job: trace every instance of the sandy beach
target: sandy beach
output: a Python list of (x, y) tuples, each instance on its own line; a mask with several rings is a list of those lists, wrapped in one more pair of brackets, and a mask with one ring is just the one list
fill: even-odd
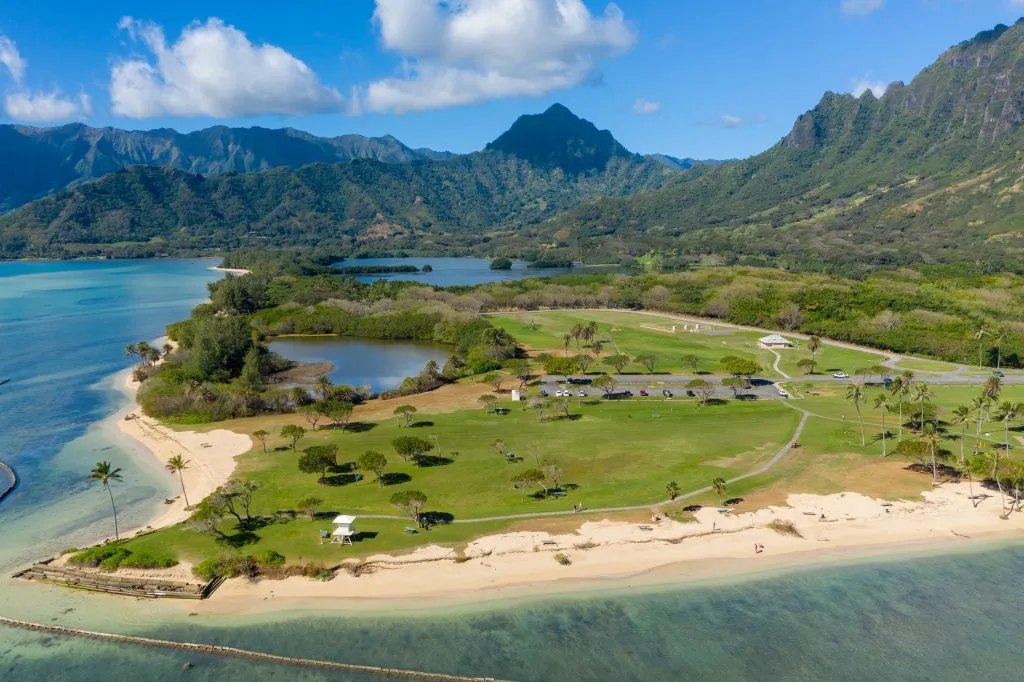
[[(190, 503), (197, 503), (230, 479), (236, 465), (235, 458), (251, 449), (252, 442), (249, 436), (223, 429), (203, 433), (173, 430), (144, 415), (134, 402), (134, 396), (139, 386), (129, 371), (125, 373), (124, 388), (133, 397), (132, 407), (116, 416), (118, 430), (136, 441), (163, 466), (169, 458), (179, 455), (190, 461), (190, 467), (184, 470), (182, 478)], [(159, 515), (146, 525), (146, 529), (155, 529), (176, 524), (188, 518), (184, 497), (180, 495), (180, 486), (176, 486), (179, 493), (173, 503), (166, 505)]]
[[(641, 524), (593, 520), (584, 522), (576, 533), (514, 532), (478, 538), (460, 553), (446, 547), (428, 546), (404, 556), (379, 555), (367, 558), (367, 570), (357, 577), (342, 569), (329, 583), (298, 577), (252, 583), (241, 579), (229, 580), (208, 600), (189, 609), (209, 613), (316, 608), (362, 609), (381, 605), (382, 600), (407, 604), (423, 600), (470, 601), (608, 587), (628, 588), (643, 584), (681, 584), (822, 563), (847, 562), (868, 556), (887, 557), (915, 550), (943, 552), (996, 540), (1024, 539), (1024, 514), (1013, 513), (1008, 520), (1001, 519), (998, 499), (992, 495), (975, 508), (971, 507), (967, 484), (948, 484), (924, 494), (926, 502), (887, 502), (851, 492), (826, 496), (791, 494), (786, 505), (735, 516), (707, 507), (696, 512), (697, 522), (686, 523), (664, 520)], [(780, 534), (766, 525), (777, 520), (791, 522), (801, 537)], [(554, 555), (563, 553), (571, 563), (563, 566)], [(373, 520), (365, 520), (361, 527), (372, 530)], [(347, 551), (339, 547), (339, 562)]]
[(227, 268), (216, 266), (208, 268), (209, 270), (214, 271), (239, 275), (250, 274), (251, 271), (247, 269), (237, 268)]

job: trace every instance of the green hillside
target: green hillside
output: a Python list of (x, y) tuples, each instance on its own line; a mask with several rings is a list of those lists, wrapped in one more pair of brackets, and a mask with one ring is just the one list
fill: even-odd
[(364, 158), (341, 164), (314, 163), (297, 169), (281, 168), (255, 173), (229, 173), (213, 177), (153, 166), (134, 166), (36, 201), (0, 218), (0, 257), (99, 255), (152, 255), (267, 245), (311, 245), (346, 251), (363, 246), (458, 251), (486, 242), (492, 234), (537, 223), (590, 198), (621, 195), (658, 188), (679, 172), (653, 160), (628, 153), (614, 138), (561, 107), (554, 107), (524, 124), (520, 121), (489, 150), (445, 160), (386, 163)]
[(879, 100), (869, 92), (860, 97), (827, 93), (816, 107), (799, 118), (787, 136), (766, 152), (746, 160), (713, 167), (703, 166), (684, 174), (657, 193), (588, 203), (543, 227), (542, 233), (558, 235), (560, 245), (575, 253), (642, 253), (650, 247), (695, 257), (705, 254), (751, 256), (795, 267), (815, 267), (820, 264), (889, 266), (916, 262), (976, 260), (1011, 266), (1019, 259), (1024, 225), (1021, 164), (1022, 122), (1024, 114), (1024, 23), (1011, 28), (1000, 26), (950, 49), (908, 85), (893, 83)]

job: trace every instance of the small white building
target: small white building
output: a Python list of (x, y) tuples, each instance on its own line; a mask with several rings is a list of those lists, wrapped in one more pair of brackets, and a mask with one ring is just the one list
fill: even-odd
[(331, 535), (331, 544), (353, 544), (352, 538), (356, 532), (354, 526), (356, 517), (349, 515), (339, 515), (334, 519), (333, 523), (335, 527)]
[(521, 395), (519, 390), (515, 389), (514, 388), (511, 392), (511, 400), (514, 401), (520, 401), (521, 399)]
[(794, 344), (786, 338), (776, 334), (772, 334), (759, 339), (759, 346), (762, 348), (774, 349), (779, 348), (793, 348)]

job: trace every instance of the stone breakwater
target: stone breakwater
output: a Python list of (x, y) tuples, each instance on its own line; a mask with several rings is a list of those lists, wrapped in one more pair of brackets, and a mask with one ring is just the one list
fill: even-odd
[(18, 481), (13, 469), (6, 464), (0, 461), (0, 470), (9, 480), (5, 483), (0, 481), (0, 502), (16, 487)]
[(14, 628), (57, 635), (71, 636), (118, 643), (150, 646), (208, 654), (228, 656), (252, 660), (317, 669), (342, 670), (386, 677), (420, 680), (483, 682), (502, 682), (494, 678), (462, 676), (365, 665), (351, 664), (333, 661), (289, 657), (226, 646), (164, 640), (145, 637), (92, 631), (49, 624), (39, 624), (0, 616), (0, 625)]

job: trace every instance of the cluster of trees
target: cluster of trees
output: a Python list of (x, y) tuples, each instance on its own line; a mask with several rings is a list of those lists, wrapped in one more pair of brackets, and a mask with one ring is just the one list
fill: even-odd
[[(938, 485), (941, 467), (956, 477), (966, 477), (971, 485), (970, 498), (975, 507), (979, 501), (973, 493), (973, 477), (982, 477), (998, 490), (1004, 515), (1023, 510), (1021, 498), (1024, 490), (1024, 459), (1012, 453), (1013, 447), (1009, 436), (1011, 425), (1024, 419), (1024, 404), (1001, 399), (1003, 381), (995, 375), (987, 379), (974, 399), (953, 409), (947, 419), (942, 419), (940, 409), (930, 401), (935, 393), (911, 371), (906, 369), (873, 398), (872, 405), (880, 414), (882, 427), (880, 435), (884, 457), (890, 454), (888, 441), (892, 436), (886, 427), (886, 414), (898, 413), (895, 452), (931, 470), (933, 485)], [(846, 398), (855, 407), (858, 417), (862, 447), (866, 444), (862, 406), (870, 399), (862, 383), (848, 385)], [(1002, 442), (988, 440), (983, 432), (984, 425), (994, 420), (1001, 422), (1003, 429)], [(959, 440), (959, 457), (941, 445), (948, 440)], [(973, 449), (967, 450), (968, 431), (973, 431)], [(959, 427), (959, 434), (950, 431), (950, 427)]]

